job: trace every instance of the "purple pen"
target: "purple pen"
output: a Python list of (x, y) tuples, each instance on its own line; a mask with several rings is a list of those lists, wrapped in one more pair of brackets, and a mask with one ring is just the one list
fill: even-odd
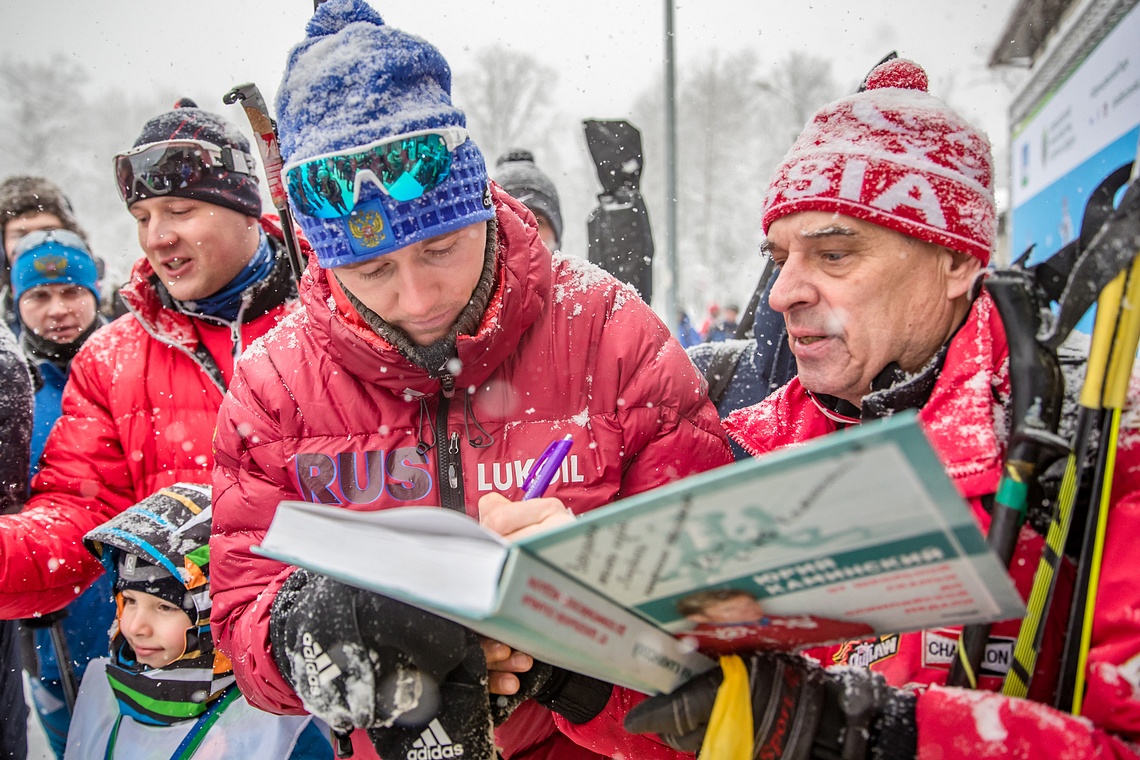
[(556, 440), (551, 443), (537, 460), (522, 484), (524, 489), (523, 500), (538, 498), (544, 494), (571, 448), (572, 444), (572, 436), (568, 434), (562, 439)]

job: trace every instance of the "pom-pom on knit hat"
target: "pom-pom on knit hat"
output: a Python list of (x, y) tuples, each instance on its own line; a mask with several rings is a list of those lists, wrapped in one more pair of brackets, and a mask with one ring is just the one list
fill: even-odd
[(496, 160), (494, 174), (494, 179), (509, 194), (533, 212), (543, 215), (549, 221), (559, 242), (563, 227), (558, 194), (553, 182), (536, 166), (532, 152), (522, 149), (511, 149)]
[[(174, 109), (153, 118), (146, 123), (133, 147), (176, 140), (196, 140), (212, 144), (220, 148), (231, 148), (253, 157), (248, 140), (235, 126), (214, 114), (199, 108), (193, 100), (182, 98), (175, 105)], [(262, 206), (256, 169), (247, 174), (217, 167), (205, 173), (195, 182), (174, 189), (160, 197), (172, 196), (184, 197), (226, 207), (248, 216), (261, 217)], [(151, 197), (142, 186), (138, 184), (139, 197), (133, 198), (131, 202)]]
[[(285, 165), (415, 131), (466, 126), (465, 114), (451, 103), (451, 70), (438, 50), (422, 39), (385, 24), (379, 14), (362, 0), (328, 0), (319, 6), (306, 28), (306, 39), (291, 50), (276, 105), (280, 146)], [(485, 160), (470, 137), (452, 152), (450, 172), (443, 182), (414, 200), (397, 201), (368, 180), (362, 181), (358, 203), (350, 216), (325, 220), (302, 213), (290, 191), (295, 217), (315, 251), (321, 267), (332, 268), (362, 261), (493, 217)]]
[(881, 64), (868, 75), (864, 91), (826, 105), (812, 117), (773, 176), (764, 203), (763, 230), (781, 217), (803, 211), (830, 211), (867, 221), (912, 237), (976, 257), (986, 266), (994, 244), (996, 224), (991, 147), (985, 135), (928, 92), (927, 74), (915, 63), (905, 59), (894, 59)]

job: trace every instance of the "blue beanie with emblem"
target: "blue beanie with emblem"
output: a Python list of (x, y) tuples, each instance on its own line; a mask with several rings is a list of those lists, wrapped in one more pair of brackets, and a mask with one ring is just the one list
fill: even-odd
[[(280, 148), (286, 165), (416, 131), (467, 126), (465, 114), (451, 103), (451, 70), (439, 51), (423, 39), (386, 25), (378, 13), (362, 0), (328, 0), (319, 6), (306, 28), (306, 39), (291, 50), (276, 105)], [(295, 217), (315, 250), (320, 266), (330, 268), (356, 263), (494, 217), (484, 156), (470, 138), (453, 150), (450, 172), (442, 182), (416, 199), (397, 201), (366, 178), (361, 184), (358, 202), (349, 216), (324, 219), (304, 214), (290, 191)]]
[(22, 237), (14, 252), (14, 259), (11, 269), (11, 280), (14, 300), (18, 303), (21, 296), (30, 289), (43, 285), (58, 284), (74, 284), (85, 288), (92, 292), (98, 302), (99, 296), (97, 266), (88, 248), (80, 236), (68, 230), (57, 229), (44, 231), (34, 231)]

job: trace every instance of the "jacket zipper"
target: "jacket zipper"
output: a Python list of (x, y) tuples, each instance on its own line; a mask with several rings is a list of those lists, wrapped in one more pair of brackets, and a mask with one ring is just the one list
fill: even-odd
[(458, 431), (448, 431), (448, 422), (450, 402), (454, 394), (454, 377), (448, 373), (441, 380), (441, 393), (437, 413), (437, 439), (442, 444), (437, 448), (438, 481), (440, 485), (440, 498), (442, 507), (466, 514), (466, 509), (463, 484), (463, 475), (459, 444), (460, 435)]

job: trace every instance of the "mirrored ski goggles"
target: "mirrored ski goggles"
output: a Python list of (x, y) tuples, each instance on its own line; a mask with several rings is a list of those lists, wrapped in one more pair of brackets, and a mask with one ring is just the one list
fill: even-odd
[(231, 171), (249, 175), (254, 174), (257, 166), (249, 153), (229, 147), (223, 148), (207, 142), (195, 140), (172, 140), (144, 145), (114, 156), (115, 170), (118, 190), (123, 200), (129, 205), (144, 195), (161, 196), (197, 183), (204, 176), (218, 170)]
[(413, 200), (438, 187), (450, 174), (454, 151), (468, 139), (469, 134), (465, 128), (453, 128), (415, 131), (356, 147), (290, 163), (284, 169), (289, 195), (300, 212), (317, 218), (334, 219), (350, 215), (358, 203), (363, 180), (370, 181), (395, 200), (402, 202)]

